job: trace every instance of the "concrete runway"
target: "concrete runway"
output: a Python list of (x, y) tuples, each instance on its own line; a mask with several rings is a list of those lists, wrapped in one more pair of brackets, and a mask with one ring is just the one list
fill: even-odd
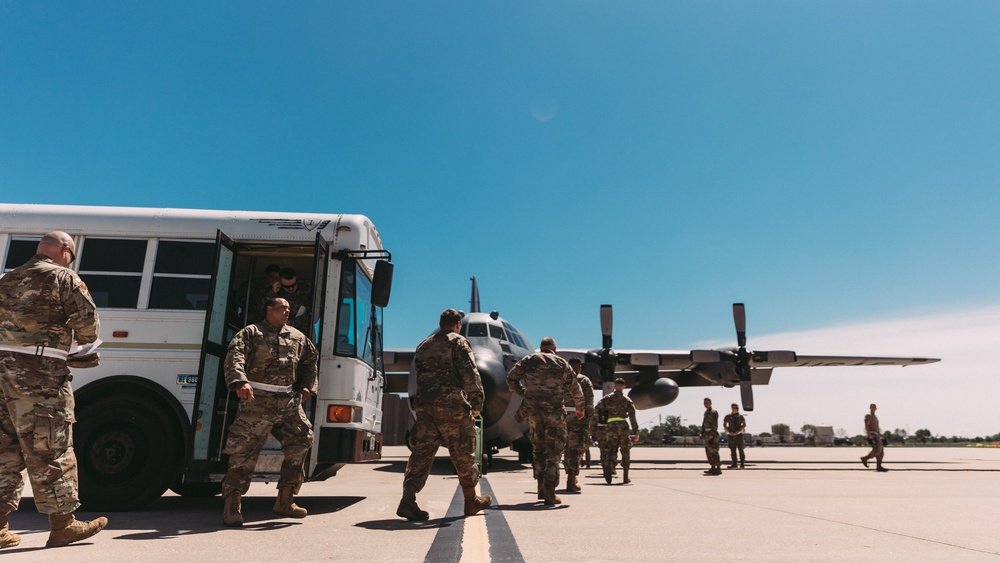
[(244, 501), (245, 528), (231, 529), (221, 527), (221, 498), (182, 498), (169, 493), (142, 512), (108, 514), (109, 528), (86, 543), (46, 550), (47, 520), (36, 512), (29, 496), (12, 516), (11, 529), (24, 537), (21, 546), (0, 550), (3, 562), (68, 560), (112, 562), (157, 561), (532, 561), (1000, 561), (1000, 537), (995, 533), (1000, 494), (1000, 448), (887, 448), (885, 463), (891, 471), (882, 475), (863, 467), (858, 458), (868, 450), (857, 448), (748, 448), (748, 468), (725, 471), (723, 476), (703, 476), (704, 454), (700, 448), (634, 448), (631, 485), (605, 484), (598, 467), (582, 470), (582, 493), (560, 493), (565, 504), (548, 509), (536, 500), (531, 471), (508, 450), (497, 456), (483, 486), (494, 493), (496, 507), (469, 519), (461, 516), (460, 490), (446, 458), (440, 457), (418, 503), (432, 515), (428, 523), (409, 523), (395, 516), (407, 452), (406, 447), (391, 447), (380, 462), (349, 466), (327, 482), (305, 484), (297, 502), (311, 511), (306, 520), (284, 519), (271, 516), (274, 484), (255, 483)]

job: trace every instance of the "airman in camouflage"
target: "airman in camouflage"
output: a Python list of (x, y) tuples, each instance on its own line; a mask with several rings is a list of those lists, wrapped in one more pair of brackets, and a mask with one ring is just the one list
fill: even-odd
[(731, 406), (732, 412), (724, 417), (723, 426), (726, 430), (728, 434), (728, 446), (730, 450), (732, 463), (729, 468), (737, 468), (737, 449), (739, 453), (739, 468), (745, 467), (745, 448), (744, 433), (746, 425), (745, 417), (739, 413), (739, 405), (734, 402)]
[(860, 458), (865, 467), (869, 467), (868, 460), (875, 457), (877, 465), (876, 470), (880, 472), (885, 472), (890, 471), (882, 465), (884, 453), (883, 439), (881, 433), (878, 419), (876, 415), (877, 405), (873, 403), (870, 406), (870, 413), (865, 416), (864, 420), (866, 431), (866, 436), (872, 448), (868, 454)]
[(37, 511), (48, 514), (51, 530), (46, 547), (61, 546), (93, 536), (108, 524), (104, 516), (91, 521), (76, 521), (73, 513), (79, 507), (77, 462), (72, 441), (72, 424), (74, 420), (74, 397), (71, 385), (72, 375), (67, 365), (68, 352), (74, 340), (82, 344), (96, 342), (99, 332), (99, 320), (94, 303), (84, 283), (68, 266), (75, 260), (75, 243), (67, 233), (55, 231), (43, 236), (33, 257), (25, 264), (9, 272), (0, 279), (0, 548), (19, 545), (20, 537), (9, 531), (8, 515), (18, 507), (24, 485), (23, 472), (27, 470)]
[(566, 407), (567, 445), (563, 461), (567, 477), (566, 490), (571, 491), (581, 491), (578, 478), (580, 470), (580, 463), (585, 451), (589, 451), (590, 443), (590, 424), (594, 416), (594, 394), (593, 385), (589, 377), (581, 373), (582, 363), (578, 358), (570, 358), (569, 363), (575, 372), (584, 397), (584, 418), (577, 418), (575, 407)]
[(439, 446), (443, 443), (447, 448), (462, 488), (465, 501), (464, 512), (467, 517), (476, 514), (493, 503), (490, 495), (478, 495), (476, 489), (481, 475), (475, 461), (475, 444), (476, 438), (475, 419), (482, 409), (485, 397), (480, 375), (476, 366), (471, 347), (465, 337), (460, 334), (462, 314), (453, 309), (447, 309), (441, 313), (438, 331), (423, 341), (416, 349), (414, 360), (416, 375), (416, 393), (414, 399), (416, 420), (410, 434), (409, 442), (411, 453), (406, 466), (403, 483), (403, 495), (397, 510), (397, 515), (411, 521), (425, 521), (430, 515), (416, 504), (416, 496), (424, 487)]
[[(598, 403), (596, 408), (599, 419), (607, 419), (607, 424), (605, 441), (607, 446), (602, 450), (602, 465), (606, 482), (610, 484), (612, 480), (612, 471), (617, 461), (617, 453), (620, 448), (622, 456), (623, 484), (631, 483), (629, 476), (630, 458), (630, 450), (632, 442), (638, 440), (639, 432), (634, 406), (630, 398), (624, 395), (625, 383), (624, 378), (616, 378), (614, 382), (614, 392), (603, 397)], [(628, 433), (630, 422), (632, 433)]]
[(317, 391), (317, 352), (314, 344), (298, 330), (286, 324), (289, 313), (288, 302), (280, 298), (270, 298), (265, 304), (265, 321), (245, 327), (230, 342), (224, 368), (227, 388), (236, 393), (240, 400), (236, 417), (230, 427), (225, 450), (229, 455), (229, 467), (222, 483), (224, 502), (223, 523), (227, 526), (242, 526), (241, 498), (248, 490), (260, 451), (270, 433), (280, 442), (284, 457), (277, 486), (279, 492), (272, 512), (280, 516), (304, 518), (308, 512), (291, 501), (304, 480), (304, 459), (313, 442), (312, 427), (302, 408), (302, 403)]
[(707, 459), (710, 464), (710, 469), (705, 472), (708, 475), (721, 475), (721, 461), (719, 452), (720, 440), (718, 428), (718, 412), (712, 408), (712, 401), (708, 398), (704, 398), (704, 405), (706, 409), (699, 437), (703, 438)]
[(560, 504), (561, 499), (554, 494), (559, 480), (559, 463), (567, 444), (567, 433), (565, 407), (567, 401), (572, 401), (576, 418), (583, 418), (585, 405), (583, 395), (575, 373), (566, 360), (556, 355), (556, 343), (550, 336), (541, 340), (540, 351), (523, 357), (509, 372), (507, 382), (509, 389), (520, 396), (528, 404), (533, 436), (533, 455), (540, 472), (539, 483), (546, 505)]
[(285, 268), (280, 271), (280, 279), (277, 285), (278, 291), (272, 295), (286, 300), (289, 304), (290, 311), (289, 316), (289, 324), (305, 334), (309, 334), (311, 315), (312, 289), (310, 285), (298, 279), (295, 270), (291, 268)]

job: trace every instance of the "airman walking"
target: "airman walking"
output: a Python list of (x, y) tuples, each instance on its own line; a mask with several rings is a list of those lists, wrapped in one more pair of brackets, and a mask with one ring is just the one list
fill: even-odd
[(583, 393), (577, 380), (577, 376), (566, 360), (556, 355), (556, 341), (550, 337), (542, 338), (539, 352), (524, 356), (510, 371), (507, 378), (508, 387), (528, 403), (529, 413), (533, 435), (534, 458), (540, 469), (539, 486), (542, 490), (545, 505), (561, 504), (561, 499), (554, 494), (559, 480), (559, 463), (567, 444), (567, 432), (565, 407), (567, 402), (572, 402), (576, 417), (582, 419), (585, 413)]
[[(602, 467), (605, 480), (609, 485), (612, 480), (612, 473), (617, 461), (618, 450), (621, 449), (623, 474), (623, 484), (631, 483), (629, 476), (630, 460), (630, 450), (632, 442), (638, 441), (639, 431), (634, 406), (630, 398), (624, 395), (625, 383), (624, 379), (619, 377), (614, 380), (614, 392), (603, 397), (598, 403), (596, 409), (599, 419), (607, 420), (607, 425), (605, 441), (607, 445), (602, 451)], [(631, 426), (632, 434), (629, 433), (629, 422)]]
[(582, 361), (576, 358), (570, 358), (569, 364), (577, 375), (577, 380), (583, 393), (584, 401), (584, 418), (577, 418), (575, 407), (566, 407), (567, 445), (563, 462), (567, 476), (566, 491), (580, 491), (581, 489), (578, 479), (580, 468), (580, 463), (585, 451), (589, 451), (590, 443), (590, 423), (594, 416), (594, 394), (593, 385), (589, 377), (582, 374)]
[(718, 412), (712, 408), (712, 402), (710, 398), (704, 398), (705, 411), (701, 431), (699, 435), (703, 440), (707, 459), (710, 464), (710, 469), (704, 472), (708, 475), (721, 475), (721, 462), (719, 453), (720, 439), (718, 428)]

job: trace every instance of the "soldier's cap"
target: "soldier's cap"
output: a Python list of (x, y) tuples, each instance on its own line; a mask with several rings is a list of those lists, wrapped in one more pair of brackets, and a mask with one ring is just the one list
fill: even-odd
[(614, 384), (619, 385), (625, 385), (625, 381), (623, 378), (619, 377), (614, 380)]
[(582, 362), (579, 358), (573, 357), (568, 360), (568, 364), (572, 364), (574, 365), (578, 364), (582, 364)]

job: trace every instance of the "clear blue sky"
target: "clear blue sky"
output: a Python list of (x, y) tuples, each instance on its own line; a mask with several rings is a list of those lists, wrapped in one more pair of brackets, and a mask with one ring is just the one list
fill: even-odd
[[(368, 2), (0, 2), (0, 201), (14, 202), (365, 213), (374, 220), (397, 265), (393, 300), (386, 312), (388, 346), (411, 347), (429, 331), (444, 307), (468, 308), (469, 276), (479, 278), (484, 309), (498, 309), (534, 342), (550, 334), (564, 347), (599, 346), (598, 305), (614, 303), (618, 348), (679, 348), (733, 340), (730, 303), (747, 302), (750, 336), (803, 331), (980, 310), (1000, 303), (997, 210), (1000, 199), (1000, 5), (993, 2)], [(970, 425), (972, 434), (1000, 432), (1000, 420), (994, 415)], [(885, 351), (903, 355), (934, 355), (916, 342)], [(942, 372), (957, 394), (984, 389)], [(869, 400), (859, 392), (851, 418), (860, 418)], [(833, 343), (804, 353), (852, 353)], [(736, 400), (738, 392), (718, 390), (719, 401)], [(778, 371), (771, 386), (757, 395), (779, 392)]]

